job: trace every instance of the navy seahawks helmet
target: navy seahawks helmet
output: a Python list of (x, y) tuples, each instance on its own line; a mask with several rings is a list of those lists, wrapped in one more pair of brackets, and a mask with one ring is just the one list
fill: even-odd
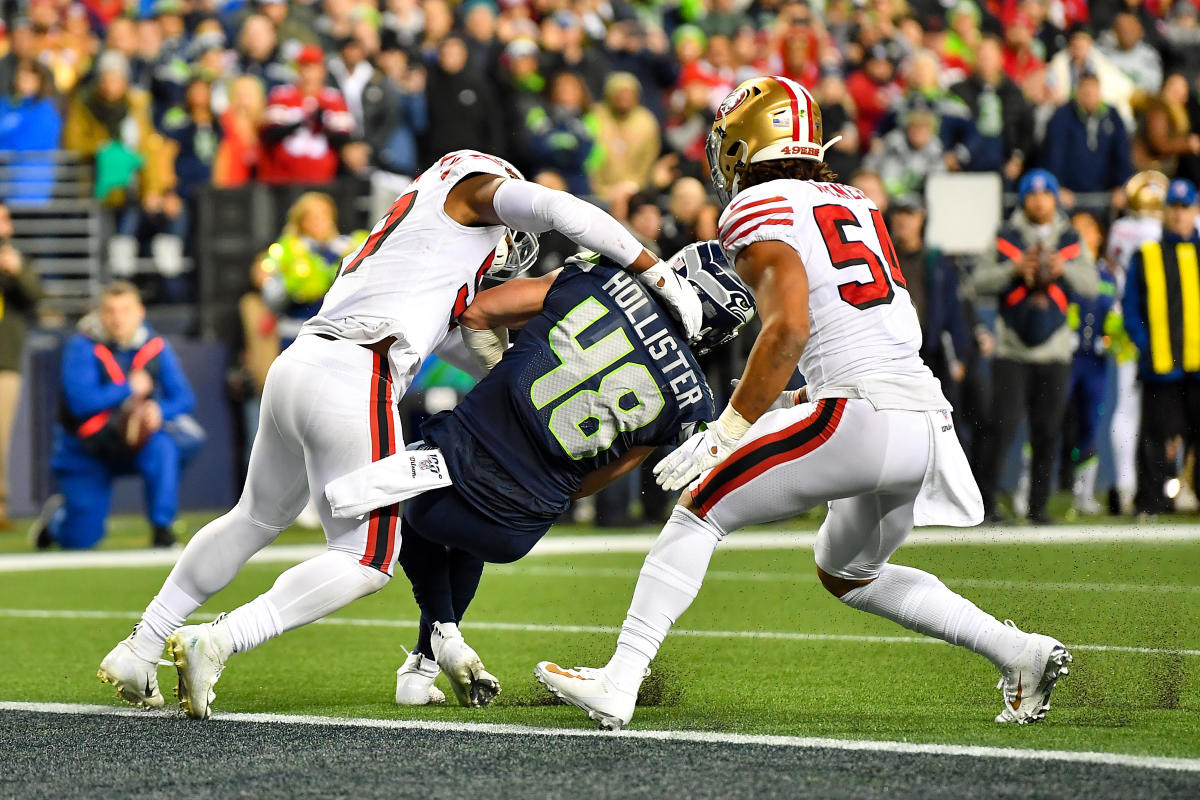
[(667, 262), (679, 275), (687, 279), (702, 301), (704, 326), (698, 340), (691, 345), (695, 352), (701, 355), (735, 338), (743, 326), (755, 316), (756, 308), (752, 292), (729, 264), (718, 241), (702, 241), (686, 246)]

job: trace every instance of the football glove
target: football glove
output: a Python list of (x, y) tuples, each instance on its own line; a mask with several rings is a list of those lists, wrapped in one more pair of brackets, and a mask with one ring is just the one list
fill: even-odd
[(703, 327), (703, 310), (701, 301), (695, 289), (664, 262), (659, 261), (656, 265), (637, 275), (640, 281), (664, 303), (681, 324), (685, 338), (690, 342), (698, 338)]
[(656, 465), (653, 471), (659, 486), (668, 491), (677, 491), (687, 486), (704, 472), (718, 464), (736, 449), (740, 440), (751, 425), (731, 406), (727, 406), (721, 416), (703, 431), (697, 432)]

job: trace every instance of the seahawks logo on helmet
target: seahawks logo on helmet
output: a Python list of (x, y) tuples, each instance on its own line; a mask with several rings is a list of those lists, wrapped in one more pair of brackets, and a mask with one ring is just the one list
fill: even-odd
[(735, 338), (746, 323), (752, 319), (757, 311), (752, 292), (730, 266), (718, 241), (702, 241), (687, 246), (674, 255), (668, 263), (678, 274), (687, 279), (696, 291), (702, 301), (704, 324), (699, 340), (691, 346), (697, 354), (703, 354)]

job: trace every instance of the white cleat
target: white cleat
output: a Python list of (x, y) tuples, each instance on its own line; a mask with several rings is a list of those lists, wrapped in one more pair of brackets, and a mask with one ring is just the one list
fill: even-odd
[(112, 685), (121, 699), (133, 705), (148, 709), (161, 708), (165, 702), (158, 685), (157, 676), (158, 661), (149, 661), (135, 654), (131, 641), (134, 634), (118, 643), (104, 658), (99, 666), (97, 675), (101, 682)]
[(553, 694), (566, 703), (582, 710), (603, 729), (617, 731), (628, 725), (634, 713), (636, 702), (636, 692), (623, 691), (614, 684), (602, 668), (578, 667), (567, 670), (552, 662), (539, 662), (535, 668), (535, 678)]
[(186, 715), (194, 719), (206, 719), (210, 716), (211, 706), (216, 697), (214, 688), (225, 666), (225, 661), (234, 650), (222, 622), (224, 614), (215, 621), (208, 624), (185, 626), (175, 631), (166, 641), (168, 652), (177, 669), (179, 682), (175, 692)]
[[(1069, 674), (1067, 665), (1074, 660), (1062, 643), (1046, 635), (1031, 633), (1024, 650), (1011, 662), (1001, 669), (1002, 677), (997, 686), (1003, 693), (1005, 708), (994, 720), (999, 723), (1027, 724), (1043, 720), (1050, 706), (1050, 696), (1060, 676)], [(1011, 620), (1006, 620), (1006, 624), (1016, 627)]]
[(444, 704), (446, 699), (444, 693), (433, 684), (440, 670), (435, 660), (426, 657), (419, 653), (415, 652), (409, 654), (403, 665), (397, 671), (395, 701), (398, 706), (419, 706)]
[(480, 707), (489, 705), (501, 691), (500, 682), (485, 669), (477, 653), (465, 641), (455, 623), (433, 623), (431, 642), (437, 664), (450, 682), (452, 689), (461, 706)]

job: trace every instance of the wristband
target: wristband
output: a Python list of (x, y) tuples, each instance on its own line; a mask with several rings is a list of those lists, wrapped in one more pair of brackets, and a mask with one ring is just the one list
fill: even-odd
[(729, 403), (715, 423), (722, 434), (729, 439), (736, 441), (741, 439), (753, 424), (747, 420)]

